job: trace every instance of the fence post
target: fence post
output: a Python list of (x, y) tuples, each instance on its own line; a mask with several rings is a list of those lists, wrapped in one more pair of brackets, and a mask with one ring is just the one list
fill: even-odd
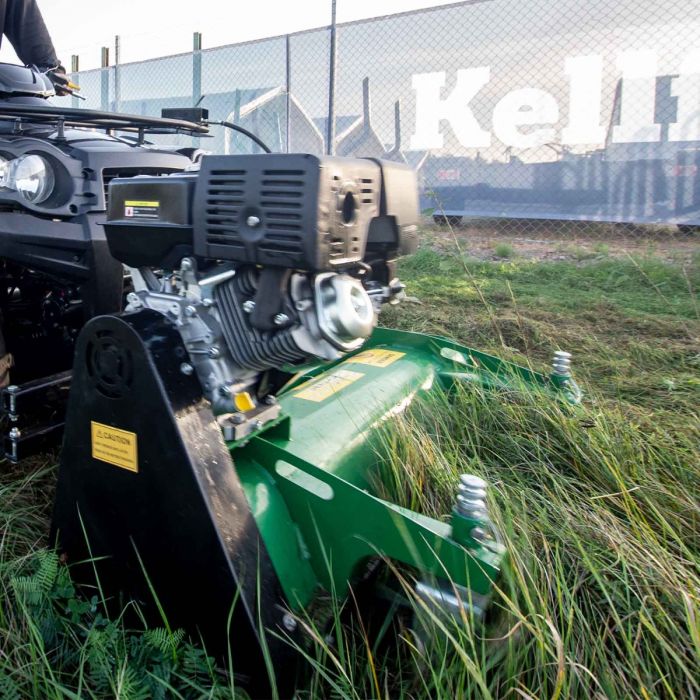
[(329, 95), (328, 112), (327, 137), (326, 151), (328, 155), (334, 155), (335, 127), (335, 96), (337, 44), (336, 43), (336, 10), (337, 0), (332, 0), (331, 5), (330, 47), (329, 76)]
[(104, 112), (109, 110), (109, 72), (107, 69), (109, 65), (109, 47), (102, 47), (101, 52), (101, 108)]
[(114, 107), (112, 111), (119, 112), (120, 108), (121, 95), (120, 94), (120, 39), (119, 35), (115, 35), (114, 69)]
[(286, 36), (286, 126), (286, 152), (290, 153), (291, 133), (291, 39), (289, 33)]
[(202, 32), (194, 32), (193, 37), (192, 77), (192, 90), (193, 106), (196, 106), (202, 97), (201, 92), (202, 64), (201, 54), (202, 44)]
[[(79, 72), (79, 55), (71, 55), (71, 77), (73, 83), (80, 85)], [(72, 107), (75, 108), (79, 107), (79, 99), (77, 96), (73, 95), (71, 99)]]
[[(202, 32), (193, 32), (192, 79), (192, 94), (193, 106), (197, 106), (202, 98), (202, 59), (201, 55), (202, 43)], [(193, 137), (192, 141), (193, 147), (198, 148), (200, 145), (200, 137)]]

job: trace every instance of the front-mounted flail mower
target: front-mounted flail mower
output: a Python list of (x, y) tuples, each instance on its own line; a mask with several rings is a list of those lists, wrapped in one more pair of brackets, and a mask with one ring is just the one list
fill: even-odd
[[(81, 584), (98, 584), (101, 594), (119, 605), (131, 597), (147, 612), (204, 640), (208, 652), (230, 658), (254, 695), (266, 695), (271, 670), (283, 695), (292, 690), (305, 642), (302, 621), (326, 592), (342, 598), (383, 560), (400, 570), (424, 604), (457, 615), (482, 615), (506, 555), (486, 507), (484, 481), (464, 474), (455, 492), (454, 510), (443, 523), (381, 498), (382, 435), (411, 404), (459, 389), (540, 390), (576, 403), (578, 394), (563, 353), (547, 377), (438, 337), (375, 328), (381, 306), (400, 302), (404, 291), (395, 274), (396, 258), (415, 249), (418, 217), (416, 175), (404, 165), (367, 159), (323, 158), (300, 154), (208, 156), (150, 149), (143, 134), (164, 131), (205, 135), (202, 124), (18, 106), (7, 116), (37, 133), (8, 136), (9, 147), (41, 155), (64, 188), (1, 213), (7, 291), (0, 297), (6, 329), (31, 328), (28, 338), (62, 339), (61, 352), (74, 356), (73, 369), (42, 379), (15, 336), (4, 334), (25, 382), (4, 388), (7, 456), (16, 459), (26, 442), (25, 424), (39, 436), (64, 430), (52, 535)], [(100, 280), (93, 252), (108, 275), (109, 299), (98, 305)], [(117, 139), (111, 132), (125, 128), (138, 133), (135, 142)], [(124, 304), (119, 309), (120, 265), (126, 269)], [(109, 131), (104, 138), (80, 132), (80, 124)], [(42, 236), (21, 227), (34, 213)], [(120, 156), (132, 166), (120, 173), (114, 160)], [(100, 180), (108, 153), (111, 178)], [(60, 397), (68, 392), (67, 414), (63, 417)], [(28, 301), (36, 287), (37, 314)]]
[(304, 644), (296, 616), (309, 608), (322, 590), (344, 597), (374, 559), (384, 558), (413, 573), (417, 594), (429, 604), (479, 614), (485, 606), (505, 554), (488, 516), (481, 479), (464, 476), (450, 521), (441, 522), (402, 508), (375, 495), (381, 465), (376, 436), (413, 401), (463, 384), (489, 388), (524, 382), (575, 398), (565, 362), (547, 378), (438, 337), (374, 328), (378, 308), (401, 298), (402, 288), (394, 276), (395, 257), (413, 246), (417, 216), (415, 176), (408, 168), (391, 163), (298, 155), (205, 156), (198, 171), (182, 175), (113, 180), (106, 229), (110, 252), (130, 269), (134, 287), (124, 314), (97, 317), (86, 325), (78, 340), (59, 479), (54, 530), (70, 559), (100, 558), (101, 585), (148, 600), (154, 590), (171, 624), (198, 631), (216, 653), (232, 645), (235, 666), (263, 676), (263, 647), (279, 677), (290, 680), (294, 646)]

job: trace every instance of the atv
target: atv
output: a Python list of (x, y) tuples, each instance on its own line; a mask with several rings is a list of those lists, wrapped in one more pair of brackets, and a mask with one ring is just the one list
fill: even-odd
[(486, 482), (474, 475), (463, 475), (456, 489), (454, 510), (443, 523), (401, 507), (379, 496), (378, 484), (383, 468), (379, 439), (382, 431), (415, 402), (462, 387), (514, 391), (525, 385), (575, 403), (580, 399), (565, 352), (558, 355), (551, 375), (543, 376), (443, 338), (376, 327), (382, 307), (401, 302), (405, 289), (396, 276), (396, 259), (415, 250), (419, 229), (416, 173), (403, 164), (372, 159), (272, 153), (214, 156), (197, 150), (156, 147), (146, 140), (150, 134), (206, 135), (210, 125), (204, 110), (180, 110), (163, 119), (53, 107), (45, 103), (43, 77), (30, 69), (2, 66), (0, 232), (5, 383), (3, 394), (6, 454), (13, 462), (50, 437), (63, 438), (51, 536), (81, 584), (97, 584), (108, 599), (130, 596), (154, 616), (206, 640), (207, 651), (224, 657), (230, 650), (253, 695), (268, 695), (270, 668), (282, 695), (291, 693), (306, 640), (302, 621), (325, 591), (345, 598), (351, 587), (372, 580), (378, 560), (402, 569), (423, 604), (455, 616), (482, 616), (506, 554), (486, 506)]
[(30, 68), (0, 63), (0, 273), (4, 282), (0, 286), (0, 382), (5, 419), (1, 445), (7, 457), (14, 461), (60, 440), (76, 336), (86, 321), (95, 315), (118, 312), (123, 308), (124, 267), (110, 255), (100, 221), (104, 218), (110, 181), (116, 177), (163, 174), (184, 171), (199, 154), (193, 149), (157, 148), (144, 141), (149, 133), (204, 133), (206, 128), (178, 121), (121, 116), (99, 112), (53, 107), (46, 99), (54, 94), (52, 83), (46, 75)]

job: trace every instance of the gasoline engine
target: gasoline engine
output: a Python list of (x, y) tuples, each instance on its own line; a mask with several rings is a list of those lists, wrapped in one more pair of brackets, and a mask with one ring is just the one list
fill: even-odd
[(398, 302), (404, 288), (395, 276), (395, 257), (413, 251), (416, 240), (417, 193), (413, 171), (399, 164), (358, 159), (318, 158), (308, 155), (205, 157), (200, 170), (168, 177), (140, 177), (113, 181), (106, 233), (112, 254), (129, 268), (133, 285), (126, 312), (151, 308), (176, 325), (189, 355), (181, 369), (196, 373), (216, 415), (236, 416), (235, 436), (240, 437), (280, 413), (270, 403), (288, 374), (320, 362), (331, 363), (360, 348), (372, 333), (382, 304)]
[(401, 569), (425, 605), (456, 617), (483, 614), (505, 554), (487, 507), (485, 482), (463, 474), (450, 518), (443, 523), (380, 498), (382, 435), (413, 402), (463, 386), (507, 391), (526, 384), (578, 401), (577, 391), (563, 356), (550, 376), (543, 376), (442, 338), (375, 327), (381, 306), (401, 301), (403, 286), (396, 277), (396, 258), (415, 249), (418, 214), (416, 176), (407, 166), (372, 160), (273, 154), (204, 157), (198, 167), (169, 175), (116, 178), (110, 183), (105, 231), (111, 255), (127, 267), (131, 286), (123, 314), (96, 316), (82, 328), (76, 347), (52, 532), (80, 580), (99, 580), (101, 593), (116, 600), (125, 593), (169, 622), (204, 640), (210, 653), (230, 656), (254, 696), (269, 694), (267, 669), (273, 669), (282, 695), (291, 693), (304, 637), (302, 621), (325, 592), (343, 597), (383, 561)]

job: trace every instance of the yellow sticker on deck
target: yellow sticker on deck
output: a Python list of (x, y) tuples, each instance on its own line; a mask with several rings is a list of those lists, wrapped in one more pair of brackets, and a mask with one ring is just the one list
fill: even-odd
[(352, 363), (363, 364), (371, 366), (383, 368), (388, 366), (405, 355), (405, 353), (386, 349), (375, 348), (363, 351), (347, 360), (347, 364)]
[(132, 432), (119, 429), (93, 421), (91, 421), (91, 434), (92, 454), (93, 458), (130, 471), (138, 473), (137, 440), (137, 435)]
[(327, 374), (304, 385), (304, 389), (294, 394), (294, 397), (316, 402), (320, 402), (340, 391), (364, 376), (362, 373), (342, 369), (338, 369), (328, 374)]

